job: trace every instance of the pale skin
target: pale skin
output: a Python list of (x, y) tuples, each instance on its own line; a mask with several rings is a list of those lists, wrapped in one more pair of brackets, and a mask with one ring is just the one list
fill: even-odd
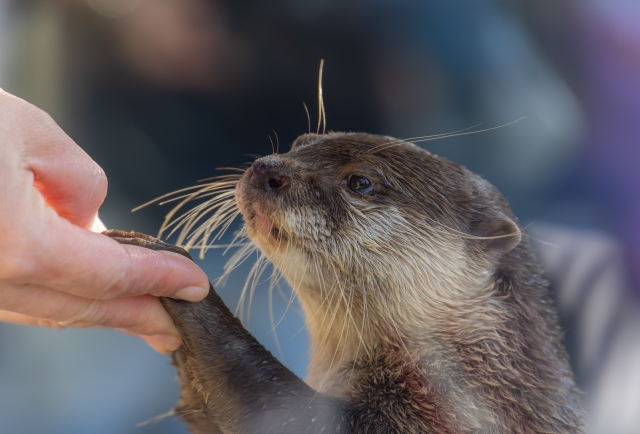
[(173, 351), (183, 343), (173, 321), (164, 309), (158, 298), (162, 296), (198, 301), (206, 296), (209, 286), (206, 274), (189, 260), (177, 254), (121, 244), (99, 233), (105, 227), (96, 215), (107, 193), (107, 179), (101, 168), (59, 128), (47, 114), (19, 98), (0, 90), (0, 321), (52, 327), (109, 327), (140, 336), (159, 352)]

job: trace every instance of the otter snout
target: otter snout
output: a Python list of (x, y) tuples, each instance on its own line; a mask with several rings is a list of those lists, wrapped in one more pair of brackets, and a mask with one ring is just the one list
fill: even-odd
[(291, 184), (291, 179), (285, 168), (277, 164), (267, 157), (256, 160), (251, 168), (252, 172), (250, 180), (251, 185), (256, 188), (267, 191), (273, 191), (277, 193), (283, 193), (289, 189)]

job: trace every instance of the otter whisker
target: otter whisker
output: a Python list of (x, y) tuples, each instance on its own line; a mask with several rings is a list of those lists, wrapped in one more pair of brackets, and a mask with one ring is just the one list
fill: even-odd
[(311, 132), (310, 125), (310, 118), (309, 111), (305, 103), (303, 101), (303, 105), (307, 116), (308, 126), (308, 134), (312, 133)]
[(193, 208), (190, 212), (197, 211), (195, 212), (205, 209), (213, 209), (217, 207), (213, 206), (219, 203), (221, 206), (225, 205), (225, 202), (229, 202), (233, 203), (235, 195), (233, 187), (229, 187), (223, 190), (218, 190), (211, 192), (206, 192), (201, 193), (197, 196), (195, 196), (190, 200), (199, 199), (204, 197), (213, 196), (213, 197)]
[[(340, 334), (332, 357), (328, 367), (322, 381), (321, 382), (319, 387), (311, 401), (317, 396), (319, 390), (323, 390), (322, 389), (333, 366), (337, 353), (340, 352), (340, 344), (342, 343), (343, 335), (344, 335), (348, 317), (345, 316)], [(342, 351), (340, 361), (341, 362), (344, 351)], [(335, 375), (338, 373), (334, 373), (334, 377)]]
[(253, 290), (255, 289), (255, 283), (263, 269), (266, 258), (263, 252), (257, 251), (258, 257), (256, 261), (251, 268), (244, 285), (240, 296), (236, 310), (238, 316), (245, 321), (245, 311), (244, 306), (247, 296), (247, 292), (249, 292), (249, 299), (248, 301), (249, 305), (247, 309), (246, 321), (250, 321), (250, 314), (251, 302), (253, 294)]
[[(323, 297), (322, 286), (321, 288), (321, 292), (320, 294), (322, 302), (321, 301), (320, 305), (313, 314), (306, 318), (305, 323), (302, 328), (299, 329), (290, 339), (294, 338), (296, 336), (301, 332), (307, 328), (313, 319), (317, 314), (319, 312), (323, 309), (322, 308), (329, 299), (329, 295), (330, 295), (328, 291), (324, 295)], [(309, 351), (309, 348), (305, 354)], [(333, 281), (336, 282), (338, 281)]]
[[(289, 309), (293, 303), (295, 299), (295, 291), (292, 291), (291, 296), (290, 296), (286, 306), (285, 311), (280, 318), (275, 324), (272, 324), (272, 328), (270, 332), (274, 331), (277, 327), (282, 321), (286, 315)], [(271, 289), (269, 292), (272, 293)]]
[[(357, 347), (352, 366), (348, 379), (347, 384), (350, 384), (354, 373), (358, 358), (361, 347), (364, 341), (363, 335), (365, 326), (365, 323), (367, 318), (367, 314), (366, 291), (362, 291), (363, 299), (363, 306), (362, 325), (361, 330), (359, 334), (360, 339)], [(370, 355), (367, 347), (365, 345), (365, 350), (367, 350), (367, 354)]]
[[(221, 175), (217, 175), (213, 177), (205, 178), (199, 180), (197, 185), (206, 186), (210, 186), (223, 185), (226, 183), (237, 183), (241, 179), (246, 168), (220, 167), (215, 170), (236, 171), (241, 173), (230, 173)], [(207, 181), (212, 181), (205, 184), (201, 184)]]
[(239, 248), (240, 249), (228, 260), (223, 269), (223, 274), (216, 281), (216, 285), (224, 285), (230, 274), (233, 271), (247, 260), (258, 248), (252, 243), (248, 243)]
[(281, 360), (285, 360), (284, 354), (280, 345), (278, 335), (276, 330), (277, 324), (275, 324), (273, 310), (273, 292), (272, 290), (275, 284), (274, 280), (276, 279), (277, 272), (276, 268), (272, 266), (272, 272), (270, 278), (270, 288), (268, 291), (268, 303), (269, 317), (271, 328), (271, 330), (267, 333), (271, 333), (274, 339), (277, 351), (279, 355)]
[(306, 319), (304, 325), (295, 333), (288, 339), (292, 339), (300, 333), (307, 328), (313, 319), (317, 314), (319, 312), (323, 309), (322, 308), (329, 298), (329, 297), (328, 293), (322, 300), (321, 304), (320, 305), (312, 315), (307, 318)]
[[(327, 307), (324, 312), (324, 316), (317, 331), (315, 335), (311, 340), (310, 345), (308, 349), (303, 356), (307, 354), (317, 342), (318, 339), (321, 333), (328, 315), (331, 312), (332, 308), (331, 309), (333, 299), (338, 291), (333, 291), (333, 287), (335, 286), (336, 282), (334, 282), (329, 290), (326, 291), (326, 296), (328, 299), (331, 294)], [(324, 340), (316, 349), (312, 358), (309, 362), (307, 366), (304, 371), (308, 372), (319, 355), (324, 342)], [(330, 330), (330, 327), (327, 328), (327, 334)], [(327, 335), (325, 333), (325, 340)]]
[[(198, 248), (202, 259), (208, 249), (214, 247), (216, 242), (221, 238), (240, 214), (235, 199), (235, 188), (242, 176), (241, 174), (228, 174), (212, 178), (213, 182), (185, 188), (163, 196), (154, 201), (163, 200), (162, 204), (174, 202), (178, 202), (166, 216), (160, 231), (159, 237), (168, 232), (167, 238), (179, 231), (176, 244), (188, 250)], [(244, 242), (249, 238), (245, 227), (235, 234), (231, 242), (225, 246), (224, 254), (231, 248), (239, 248), (224, 266), (222, 275), (216, 280), (216, 284), (223, 284), (233, 270), (239, 266), (258, 249), (252, 242)], [(250, 314), (254, 291), (259, 282), (260, 277), (269, 264), (264, 255), (260, 252), (257, 260), (253, 265), (247, 277), (239, 298), (237, 310), (240, 317), (245, 316), (245, 303), (248, 297), (248, 306), (246, 306), (246, 320), (250, 321)], [(206, 199), (178, 217), (174, 217), (188, 202), (202, 199)], [(226, 170), (236, 170), (244, 172), (244, 169), (226, 168)]]
[[(272, 330), (274, 330), (284, 318), (290, 307), (295, 299), (297, 292), (294, 290), (292, 290), (291, 295), (285, 311), (280, 319), (277, 324), (273, 326)], [(312, 343), (310, 345), (302, 356), (291, 365), (292, 366), (300, 362), (306, 355), (311, 349)], [(280, 276), (278, 280), (282, 278), (285, 273), (288, 273), (291, 267), (289, 266), (284, 270), (280, 270)], [(298, 288), (303, 278), (306, 273), (306, 271), (300, 275), (300, 281), (297, 285), (294, 283), (292, 285), (293, 288)], [(295, 283), (297, 276), (297, 270), (295, 270), (293, 280)], [(289, 247), (290, 239), (287, 239), (287, 250)], [(289, 339), (291, 339), (301, 331), (304, 327), (295, 334)], [(284, 297), (284, 293), (280, 295)]]
[[(181, 227), (185, 222), (189, 221), (192, 217), (203, 213), (205, 214), (219, 206), (225, 205), (225, 202), (232, 202), (234, 198), (234, 194), (232, 190), (227, 191), (222, 193), (218, 192), (213, 192), (199, 195), (199, 196), (190, 197), (189, 200), (194, 200), (199, 199), (213, 195), (216, 195), (214, 197), (193, 208), (186, 213), (167, 224), (163, 229), (165, 231), (173, 226)], [(174, 230), (167, 236), (170, 236), (176, 231)]]
[(378, 293), (388, 316), (387, 316), (397, 335), (400, 343), (406, 354), (413, 365), (416, 369), (421, 370), (420, 365), (416, 361), (406, 346), (405, 342), (406, 338), (401, 334), (394, 317), (388, 305), (384, 292), (379, 290)]
[[(240, 214), (237, 210), (232, 212), (229, 212), (220, 218), (220, 229), (212, 239), (210, 245), (212, 245), (216, 241), (220, 239), (224, 235), (231, 225)], [(212, 233), (213, 235), (214, 226), (209, 227), (206, 234), (205, 240), (209, 239)]]
[[(282, 287), (282, 283), (283, 279), (285, 279), (281, 271), (274, 266), (274, 269), (277, 270), (278, 274), (278, 279), (275, 283), (276, 285), (275, 287), (278, 292), (281, 299), (283, 302), (287, 303), (289, 298), (286, 295)], [(298, 309), (296, 309), (297, 314), (302, 312)], [(294, 299), (295, 297), (295, 292), (291, 291), (293, 295)]]
[[(176, 201), (184, 199), (184, 198), (192, 196), (192, 194), (186, 194), (184, 195), (177, 196), (175, 197), (158, 203), (159, 206), (163, 206), (169, 203), (176, 202)], [(206, 193), (199, 196), (196, 198), (198, 199), (210, 196), (216, 194), (216, 192), (209, 192), (211, 193)]]
[[(272, 263), (272, 272), (270, 278), (270, 285), (268, 289), (269, 299), (269, 313), (271, 328), (269, 332), (273, 334), (277, 349), (282, 359), (284, 360), (284, 355), (281, 349), (276, 329), (285, 317), (290, 307), (294, 303), (296, 292), (292, 290), (288, 302), (287, 301), (283, 293), (279, 283), (283, 276), (281, 272)], [(288, 303), (284, 312), (276, 323), (274, 320), (272, 298), (274, 288), (277, 288), (284, 301)], [(279, 238), (276, 249), (280, 249), (282, 238)], [(287, 248), (291, 240), (287, 239)]]
[[(215, 237), (211, 241), (215, 241), (223, 235), (234, 220), (240, 213), (236, 208), (235, 204), (227, 202), (219, 205), (218, 210), (205, 221), (196, 229), (187, 236), (188, 241), (201, 235), (205, 242), (215, 233)], [(195, 224), (190, 222), (187, 228), (191, 229)], [(210, 207), (203, 212), (203, 216), (210, 211)]]
[(142, 207), (147, 205), (161, 200), (167, 197), (170, 197), (176, 194), (191, 190), (197, 189), (203, 191), (214, 190), (227, 185), (235, 184), (242, 176), (238, 174), (226, 174), (228, 175), (223, 175), (205, 179), (198, 181), (201, 182), (212, 180), (216, 180), (216, 181), (203, 184), (199, 184), (192, 186), (180, 189), (163, 195), (136, 208), (136, 210)]
[[(218, 230), (217, 238), (222, 236), (232, 221), (239, 213), (235, 204), (234, 192), (229, 191), (217, 195), (213, 198), (199, 205), (174, 221), (166, 225), (163, 229), (166, 230), (173, 225), (175, 226), (169, 234), (169, 237), (178, 230), (181, 229), (177, 242), (180, 245), (184, 244), (185, 238), (189, 241), (186, 245), (187, 250), (192, 247), (198, 237), (205, 235), (205, 244), (207, 239), (213, 231)], [(194, 230), (193, 229), (210, 211), (215, 211), (208, 219)]]
[(443, 233), (443, 234), (456, 236), (463, 239), (482, 240), (502, 239), (521, 235), (521, 230), (514, 232), (506, 234), (494, 236), (477, 236), (466, 233), (451, 227), (428, 216), (424, 216), (426, 220), (434, 224), (443, 228), (448, 229), (445, 231), (441, 231), (435, 228), (433, 228), (436, 232)]
[[(550, 242), (539, 239), (523, 232), (522, 235), (535, 241), (538, 243), (544, 244), (552, 247), (559, 248), (560, 246), (559, 244), (555, 244)], [(531, 223), (531, 224), (526, 227), (528, 227), (534, 223)], [(525, 227), (523, 230), (526, 229)]]
[(222, 171), (232, 171), (241, 172), (238, 174), (234, 173), (232, 174), (218, 175), (214, 177), (206, 178), (199, 180), (204, 181), (215, 179), (219, 179), (227, 177), (231, 178), (232, 177), (236, 177), (240, 180), (247, 168), (251, 166), (251, 162), (246, 164), (247, 167), (236, 167), (228, 166), (216, 167), (215, 170)]
[[(196, 248), (199, 244), (200, 252), (200, 257), (203, 258), (205, 253), (211, 248), (215, 245), (216, 241), (221, 238), (235, 220), (238, 214), (235, 213), (228, 216), (226, 222), (221, 226), (215, 236), (209, 240), (210, 234), (211, 236), (211, 231), (208, 230), (207, 233), (202, 236), (199, 242), (192, 242), (190, 241), (188, 245), (191, 245)], [(234, 246), (233, 244), (229, 244), (225, 251)]]
[[(317, 396), (319, 392), (323, 387), (330, 372), (340, 347), (344, 333), (346, 324), (347, 316), (345, 316), (340, 334), (330, 362), (323, 378), (306, 408), (308, 409), (311, 404)], [(316, 359), (317, 354), (319, 354), (326, 342), (328, 337), (332, 330), (342, 301), (344, 297), (344, 290), (339, 286), (339, 290), (333, 292), (339, 292), (340, 296), (337, 302), (330, 322), (322, 342), (312, 360), (309, 364), (308, 369)], [(320, 272), (319, 267), (317, 267), (315, 271)]]
[(227, 249), (223, 252), (223, 256), (233, 247), (240, 244), (242, 241), (246, 241), (247, 243), (252, 245), (256, 247), (250, 239), (246, 229), (243, 225), (242, 228), (235, 233), (233, 238)]
[[(223, 249), (227, 250), (234, 247), (239, 247), (239, 244), (207, 244), (207, 249)], [(202, 244), (196, 244), (192, 247), (196, 248), (200, 248)]]
[[(518, 122), (525, 118), (524, 116), (515, 120), (499, 126), (493, 127), (475, 131), (465, 132), (453, 133), (445, 136), (442, 138), (447, 138), (466, 135), (481, 133), (495, 130), (503, 128), (509, 126)], [(423, 138), (423, 139), (415, 140), (416, 144), (417, 143), (434, 140), (439, 138)]]
[[(246, 319), (247, 323), (250, 319), (250, 313), (254, 292), (259, 283), (259, 278), (270, 263), (268, 261), (265, 254), (258, 250), (258, 260), (254, 264), (247, 277), (238, 303), (237, 311), (242, 312), (239, 316), (240, 318), (244, 318), (244, 302), (246, 298), (246, 292), (249, 291), (249, 296)], [(241, 303), (243, 307), (240, 307)]]
[(188, 242), (186, 246), (190, 247), (200, 237), (203, 239), (204, 245), (214, 232), (213, 242), (222, 237), (231, 224), (239, 214), (233, 204), (226, 203), (220, 205), (217, 211), (197, 228), (191, 232), (193, 228), (211, 209), (206, 209), (201, 213), (186, 222), (185, 226), (178, 239), (178, 243), (181, 244), (185, 242), (185, 235)]
[(259, 259), (255, 264), (261, 264), (257, 267), (256, 267), (252, 277), (250, 286), (248, 304), (246, 318), (247, 323), (249, 323), (253, 298), (254, 296), (255, 290), (261, 277), (269, 263), (265, 255), (262, 253)]
[[(523, 117), (520, 118), (505, 124), (498, 126), (475, 131), (463, 132), (457, 132), (448, 134), (438, 135), (428, 137), (416, 140), (411, 140), (410, 142), (415, 144), (418, 143), (435, 140), (467, 135), (481, 133), (499, 129), (511, 125), (525, 118)], [(398, 140), (396, 141), (392, 141), (387, 144), (390, 146), (382, 147), (384, 145), (378, 145), (381, 147), (373, 152), (379, 152), (388, 149), (392, 147), (398, 146), (408, 141)], [(374, 153), (369, 151), (368, 153)]]
[[(480, 123), (458, 130), (451, 132), (445, 133), (441, 133), (429, 135), (412, 137), (408, 138), (398, 139), (394, 141), (387, 142), (387, 144), (391, 143), (395, 143), (397, 141), (413, 142), (413, 141), (425, 139), (433, 139), (437, 138), (441, 136), (447, 136), (451, 134), (455, 134), (471, 130), (480, 126), (484, 124), (484, 122), (480, 122)], [(386, 144), (384, 143), (378, 146), (383, 146)]]
[[(351, 310), (352, 310), (352, 306), (354, 289), (352, 285), (349, 288), (349, 299), (347, 303), (345, 300), (347, 314), (343, 321), (343, 331), (348, 323), (347, 322), (351, 321), (355, 324)], [(340, 346), (342, 335), (341, 331), (340, 339), (336, 348), (333, 358), (335, 359), (337, 353), (340, 351), (340, 359), (338, 361), (337, 365), (339, 368), (342, 364), (346, 352), (343, 348), (341, 352), (340, 350)], [(351, 327), (348, 327), (346, 331), (345, 338), (345, 342), (349, 342), (348, 338)], [(338, 374), (338, 370), (337, 369), (333, 376), (334, 382)], [(333, 364), (333, 359), (330, 367), (327, 371), (327, 376), (330, 371)], [(363, 337), (359, 336), (359, 343), (362, 342), (362, 338)]]
[[(283, 277), (283, 273), (274, 266), (274, 273), (272, 273), (272, 278), (276, 272), (277, 274), (277, 278), (272, 280), (269, 289), (268, 288), (270, 298), (275, 286), (282, 297), (282, 298), (287, 304), (284, 312), (280, 318), (277, 323), (274, 324), (273, 319), (273, 308), (270, 304), (269, 310), (269, 314), (271, 321), (271, 328), (270, 332), (274, 333), (274, 340), (275, 338), (279, 347), (279, 343), (276, 332), (276, 329), (284, 319), (288, 312), (294, 301), (296, 296), (296, 292), (292, 290), (288, 301), (283, 293), (279, 283)], [(276, 249), (280, 248), (281, 239), (279, 239)], [(289, 247), (290, 239), (287, 239), (287, 248)], [(270, 300), (271, 303), (271, 297)]]
[[(259, 261), (257, 259), (252, 266), (248, 274), (243, 287), (240, 293), (236, 307), (235, 311), (235, 315), (242, 320), (244, 317), (244, 312), (245, 300), (248, 286), (250, 282), (252, 271), (255, 267), (259, 265)], [(250, 253), (250, 257), (254, 252), (260, 259), (260, 252), (254, 249)]]
[[(297, 335), (308, 327), (312, 319), (316, 316), (318, 312), (322, 311), (325, 304), (329, 299), (329, 293), (322, 299), (322, 303), (320, 305), (311, 316), (305, 319), (305, 323), (294, 335), (289, 338), (291, 340)], [(313, 344), (317, 339), (319, 335), (320, 331), (318, 331), (310, 340), (309, 345), (306, 350), (291, 366), (293, 366), (297, 364), (304, 359), (304, 357), (312, 351)], [(303, 371), (308, 373), (310, 363), (309, 363)], [(327, 311), (325, 309), (325, 316)]]
[(195, 189), (199, 189), (203, 187), (202, 185), (196, 185), (177, 190), (163, 195), (145, 203), (136, 207), (132, 209), (132, 212), (135, 212), (162, 199), (166, 197), (169, 197), (177, 193), (179, 193)]
[(137, 427), (142, 427), (150, 424), (159, 422), (163, 420), (168, 417), (178, 414), (175, 410), (176, 409), (172, 409), (167, 412), (153, 417), (149, 419), (138, 423), (134, 425)]
[[(360, 341), (362, 341), (362, 335), (358, 332), (356, 323), (352, 311), (352, 296), (354, 288), (353, 284), (349, 284), (349, 289), (350, 297), (349, 302), (346, 302), (346, 299), (342, 298), (345, 302), (345, 322), (348, 318), (354, 325)], [(330, 262), (331, 270), (333, 274), (334, 281), (341, 282), (341, 280), (336, 269), (335, 264)], [(341, 292), (344, 294), (346, 292), (346, 288), (341, 284), (339, 287)], [(361, 286), (362, 288), (365, 286)]]
[[(334, 290), (334, 294), (339, 292), (339, 297), (335, 308), (332, 313), (331, 319), (324, 335), (323, 339), (321, 343), (309, 364), (309, 367), (313, 365), (325, 344), (331, 332), (336, 318), (340, 307), (340, 303), (344, 294), (342, 290)], [(322, 328), (324, 324), (325, 317), (322, 324), (320, 328)], [(332, 288), (335, 288), (335, 285), (332, 285)], [(330, 304), (333, 299), (333, 295)]]
[[(159, 232), (159, 238), (169, 228), (174, 225), (178, 227), (183, 223), (197, 221), (199, 213), (208, 207), (211, 207), (218, 202), (222, 202), (224, 199), (231, 200), (234, 194), (236, 181), (230, 180), (224, 180), (226, 181), (214, 182), (201, 187), (199, 190), (184, 197), (181, 202), (177, 205), (167, 214)], [(221, 191), (212, 198), (199, 205), (174, 221), (172, 220), (175, 214), (187, 203), (213, 191)], [(187, 234), (183, 229), (180, 242), (182, 242)]]
[(417, 140), (426, 139), (431, 139), (442, 138), (450, 135), (467, 131), (476, 128), (484, 123), (478, 123), (478, 124), (459, 130), (453, 132), (433, 134), (433, 135), (418, 136), (410, 138), (399, 139), (395, 139), (375, 146), (367, 150), (362, 152), (363, 153), (371, 154), (381, 149), (386, 147), (388, 145), (393, 145), (404, 142), (412, 142)]
[(276, 153), (274, 145), (272, 138), (271, 138), (269, 134), (268, 137), (271, 144), (272, 152), (274, 154)]
[(320, 126), (322, 125), (322, 134), (325, 134), (326, 128), (326, 115), (324, 105), (322, 85), (323, 68), (324, 64), (324, 59), (321, 59), (319, 70), (318, 87), (318, 114), (319, 116), (317, 130), (316, 134), (318, 134), (320, 130)]
[(276, 138), (276, 149), (275, 154), (278, 154), (279, 152), (279, 138), (277, 133), (273, 128), (272, 130)]

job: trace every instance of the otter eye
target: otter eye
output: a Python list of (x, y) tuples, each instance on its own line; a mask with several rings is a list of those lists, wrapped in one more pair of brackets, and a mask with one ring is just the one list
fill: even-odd
[(359, 193), (364, 194), (370, 192), (373, 188), (372, 184), (366, 177), (359, 175), (351, 175), (348, 179), (348, 187), (352, 190)]

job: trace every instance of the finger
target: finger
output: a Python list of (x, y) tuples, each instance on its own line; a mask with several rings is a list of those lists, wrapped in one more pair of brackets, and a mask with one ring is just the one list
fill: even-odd
[(65, 327), (55, 322), (48, 321), (46, 320), (8, 311), (0, 311), (0, 322), (11, 323), (16, 324), (38, 326), (50, 328), (61, 329)]
[[(180, 337), (169, 334), (165, 334), (149, 336), (142, 335), (123, 329), (117, 329), (130, 335), (138, 337), (143, 340), (156, 351), (161, 354), (166, 354), (178, 348), (182, 342)], [(65, 327), (56, 322), (54, 322), (17, 313), (0, 310), (0, 322), (24, 325), (38, 326), (56, 329), (63, 329)]]
[(74, 226), (63, 220), (50, 216), (45, 218), (53, 220), (51, 224), (44, 224), (40, 234), (35, 234), (32, 247), (22, 260), (23, 270), (23, 280), (60, 290), (69, 294), (91, 299), (111, 299), (146, 294), (179, 298), (191, 301), (199, 301), (208, 294), (209, 286), (206, 274), (190, 260), (176, 253), (164, 251), (156, 251), (140, 247), (120, 244), (105, 235), (93, 233)]
[(24, 143), (25, 149), (23, 157), (26, 168), (34, 173), (34, 186), (43, 196), (47, 204), (56, 210), (59, 215), (77, 225), (90, 229), (98, 209), (106, 196), (107, 180), (103, 171), (90, 157), (65, 134), (50, 116), (41, 110), (21, 99), (3, 92), (0, 107), (8, 105), (3, 112), (11, 113), (12, 119)]
[(118, 329), (121, 331), (130, 335), (138, 337), (144, 341), (156, 351), (161, 354), (167, 354), (174, 351), (182, 345), (182, 339), (174, 335), (157, 335), (151, 336), (141, 335), (130, 332), (126, 330)]
[(6, 310), (57, 323), (62, 326), (87, 327), (102, 326), (122, 329), (141, 335), (168, 335), (180, 336), (173, 321), (164, 308), (158, 298), (147, 295), (110, 300), (89, 300), (63, 293), (44, 286), (36, 285), (28, 285), (21, 287), (14, 286), (0, 288), (0, 304)]

